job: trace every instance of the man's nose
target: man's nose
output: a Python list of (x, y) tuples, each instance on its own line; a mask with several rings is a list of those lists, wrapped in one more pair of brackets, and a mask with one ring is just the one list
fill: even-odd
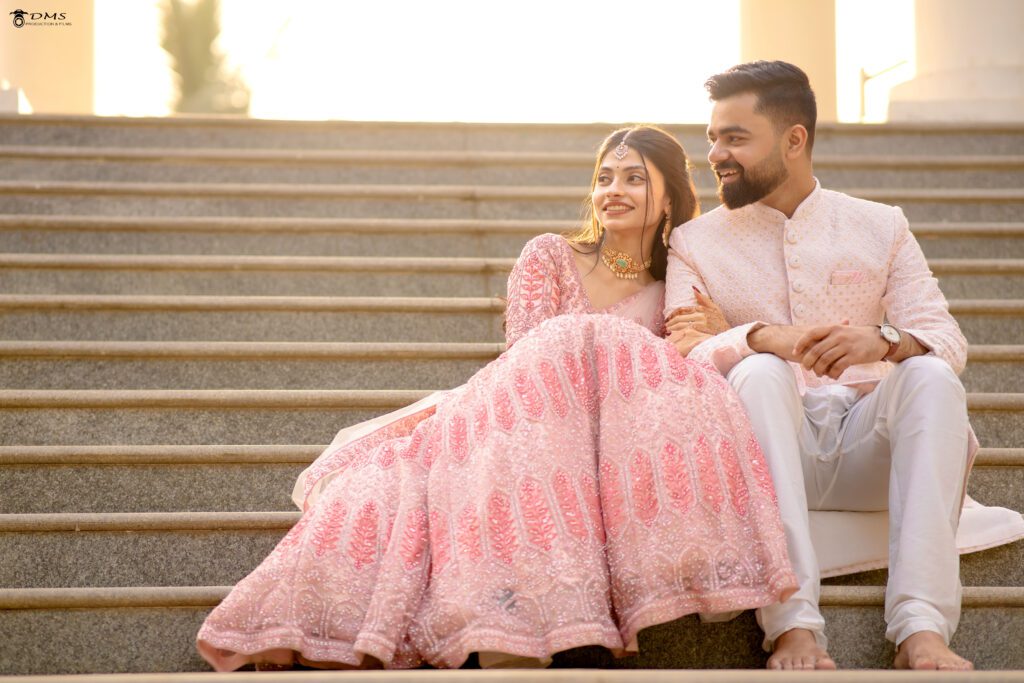
[(710, 163), (714, 164), (722, 162), (728, 158), (728, 153), (720, 146), (718, 140), (712, 144), (708, 154), (708, 159)]

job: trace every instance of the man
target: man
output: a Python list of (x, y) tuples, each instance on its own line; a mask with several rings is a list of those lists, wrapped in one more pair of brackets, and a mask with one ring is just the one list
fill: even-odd
[[(708, 131), (710, 160), (724, 205), (672, 231), (666, 303), (671, 338), (688, 357), (714, 363), (737, 391), (747, 409), (772, 473), (799, 590), (786, 602), (762, 609), (758, 615), (771, 656), (767, 666), (778, 669), (836, 668), (829, 656), (819, 604), (820, 574), (810, 536), (808, 510), (889, 511), (889, 577), (885, 602), (886, 636), (897, 645), (896, 668), (971, 669), (972, 665), (947, 647), (959, 619), (961, 592), (956, 534), (966, 475), (977, 445), (968, 423), (965, 392), (957, 377), (965, 362), (967, 345), (900, 209), (822, 189), (813, 175), (812, 156), (817, 107), (806, 74), (791, 64), (776, 61), (741, 64), (706, 81), (714, 106)], [(698, 291), (709, 294), (733, 327), (722, 334), (695, 337), (686, 308), (693, 306)]]

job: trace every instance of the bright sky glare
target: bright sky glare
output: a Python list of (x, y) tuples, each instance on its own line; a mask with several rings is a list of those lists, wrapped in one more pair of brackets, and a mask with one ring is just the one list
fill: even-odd
[[(739, 62), (739, 0), (634, 0), (627, 8), (621, 0), (520, 0), (504, 3), (459, 0), (291, 1), (285, 4), (258, 0), (222, 0), (221, 50), (252, 88), (251, 115), (261, 118), (443, 121), (526, 121), (571, 122), (606, 121), (705, 122), (710, 108), (702, 84), (707, 76)], [(170, 114), (174, 83), (160, 44), (159, 0), (96, 0), (96, 113), (103, 115), (158, 116)], [(913, 0), (836, 0), (839, 103), (841, 120), (857, 120), (859, 105), (858, 69), (872, 73), (913, 56)], [(913, 76), (911, 63), (868, 84), (867, 120), (883, 119), (889, 86)]]

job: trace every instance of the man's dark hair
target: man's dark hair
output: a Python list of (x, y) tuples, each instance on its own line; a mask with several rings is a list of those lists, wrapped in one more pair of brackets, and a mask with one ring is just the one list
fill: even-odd
[(808, 153), (813, 148), (816, 120), (816, 101), (806, 73), (795, 65), (782, 61), (755, 61), (732, 67), (724, 72), (711, 77), (704, 83), (712, 101), (717, 101), (743, 93), (753, 93), (759, 98), (755, 111), (769, 118), (778, 131), (795, 124), (802, 124), (808, 131), (807, 145)]

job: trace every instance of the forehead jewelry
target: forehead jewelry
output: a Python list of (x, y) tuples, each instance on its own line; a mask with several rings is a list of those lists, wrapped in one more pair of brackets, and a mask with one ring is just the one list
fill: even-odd
[(617, 160), (621, 160), (627, 155), (629, 151), (629, 147), (624, 142), (620, 142), (620, 144), (614, 149), (613, 153)]

